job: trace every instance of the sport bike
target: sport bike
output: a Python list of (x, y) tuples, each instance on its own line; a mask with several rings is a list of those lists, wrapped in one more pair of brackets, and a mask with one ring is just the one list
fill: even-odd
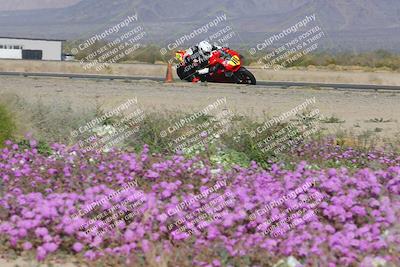
[[(244, 67), (242, 65), (241, 55), (235, 51), (224, 47), (220, 49), (212, 52), (208, 62), (198, 62), (189, 56), (185, 56), (185, 50), (180, 50), (176, 52), (176, 58), (179, 63), (177, 67), (177, 74), (181, 80), (185, 80), (190, 82), (199, 80), (212, 82), (246, 84), (256, 85), (256, 79), (252, 73)], [(207, 74), (199, 74), (198, 70), (206, 67), (210, 69)]]

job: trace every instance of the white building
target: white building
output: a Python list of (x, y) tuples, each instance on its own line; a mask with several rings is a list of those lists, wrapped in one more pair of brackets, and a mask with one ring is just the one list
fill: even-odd
[(43, 60), (62, 60), (62, 47), (64, 40), (37, 39), (27, 38), (0, 37), (0, 59), (20, 59)]

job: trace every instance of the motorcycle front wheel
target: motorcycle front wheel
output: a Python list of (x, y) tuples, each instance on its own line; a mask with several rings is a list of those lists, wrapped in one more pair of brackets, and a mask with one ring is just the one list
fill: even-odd
[(236, 83), (241, 84), (245, 84), (256, 85), (256, 79), (252, 73), (250, 71), (243, 67), (241, 67), (238, 71), (234, 73)]

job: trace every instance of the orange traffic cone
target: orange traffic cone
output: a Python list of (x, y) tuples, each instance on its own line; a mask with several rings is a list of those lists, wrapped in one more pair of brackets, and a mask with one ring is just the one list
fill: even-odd
[(172, 64), (170, 63), (168, 63), (167, 71), (166, 76), (165, 83), (171, 83), (175, 80), (173, 80), (172, 69)]

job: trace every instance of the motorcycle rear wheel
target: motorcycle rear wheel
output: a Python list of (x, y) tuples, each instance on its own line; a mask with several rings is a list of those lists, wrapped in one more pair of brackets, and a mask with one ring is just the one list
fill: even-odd
[(193, 76), (195, 72), (193, 71), (190, 72), (186, 71), (185, 72), (185, 67), (183, 66), (179, 66), (177, 69), (177, 73), (178, 77), (182, 80), (187, 80), (185, 81), (191, 82), (194, 76)]
[(236, 83), (241, 84), (247, 84), (256, 85), (256, 79), (252, 73), (250, 71), (243, 67), (242, 67), (235, 73), (234, 74), (236, 78)]

